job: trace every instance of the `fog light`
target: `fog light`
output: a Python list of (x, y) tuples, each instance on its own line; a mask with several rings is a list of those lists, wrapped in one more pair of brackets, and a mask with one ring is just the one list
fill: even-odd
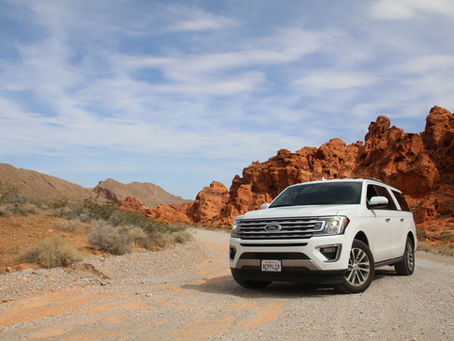
[(320, 249), (320, 253), (327, 258), (328, 261), (335, 261), (338, 259), (340, 252), (340, 246), (338, 245), (331, 245), (329, 246), (321, 247)]

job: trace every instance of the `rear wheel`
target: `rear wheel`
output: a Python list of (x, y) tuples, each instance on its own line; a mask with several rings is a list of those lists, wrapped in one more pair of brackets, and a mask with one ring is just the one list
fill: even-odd
[(364, 242), (354, 239), (349, 258), (348, 268), (344, 276), (344, 281), (336, 288), (345, 293), (360, 293), (367, 289), (371, 283), (374, 277), (374, 272), (375, 272), (373, 256), (368, 246)]
[(271, 281), (263, 281), (245, 280), (241, 279), (241, 278), (236, 272), (232, 271), (232, 275), (235, 281), (240, 285), (245, 288), (252, 289), (261, 289), (267, 287), (270, 283), (271, 285)]
[(409, 275), (413, 274), (415, 267), (415, 263), (414, 246), (412, 240), (409, 238), (407, 238), (406, 243), (404, 254), (402, 261), (394, 265), (395, 271), (400, 275)]

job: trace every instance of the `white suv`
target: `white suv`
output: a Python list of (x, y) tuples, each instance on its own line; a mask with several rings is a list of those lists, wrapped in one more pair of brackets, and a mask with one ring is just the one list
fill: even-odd
[(412, 214), (401, 192), (397, 189), (375, 179), (343, 179), (315, 181), (289, 186), (274, 199), (271, 204), (263, 204), (260, 210), (251, 211), (237, 217), (234, 222), (230, 242), (230, 266), (233, 277), (240, 285), (250, 288), (262, 288), (274, 281), (298, 281), (332, 285), (343, 292), (358, 293), (367, 289), (374, 277), (375, 268), (384, 265), (394, 265), (395, 271), (401, 275), (411, 275), (415, 267), (415, 258), (414, 254), (417, 244), (415, 225)]

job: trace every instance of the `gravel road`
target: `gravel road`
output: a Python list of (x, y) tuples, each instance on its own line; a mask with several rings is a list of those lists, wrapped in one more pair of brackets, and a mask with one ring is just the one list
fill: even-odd
[(34, 270), (0, 275), (0, 340), (198, 340), (202, 339), (221, 340), (362, 340), (366, 339), (399, 340), (454, 340), (454, 258), (438, 256), (417, 252), (415, 275), (408, 277), (396, 276), (391, 268), (379, 269), (370, 288), (364, 293), (346, 296), (328, 288), (315, 288), (296, 284), (274, 283), (264, 290), (252, 291), (241, 288), (231, 278), (227, 260), (228, 234), (214, 231), (195, 230), (195, 243), (160, 252), (135, 253), (117, 257), (98, 257), (69, 269)]

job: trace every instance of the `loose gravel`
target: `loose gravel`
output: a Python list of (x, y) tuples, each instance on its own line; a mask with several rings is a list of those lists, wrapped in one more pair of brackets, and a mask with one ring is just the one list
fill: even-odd
[(30, 270), (0, 275), (0, 340), (81, 340), (198, 340), (202, 339), (221, 340), (360, 340), (368, 339), (399, 340), (454, 340), (454, 258), (417, 252), (417, 268), (412, 276), (397, 276), (391, 267), (380, 268), (372, 285), (366, 292), (354, 295), (340, 294), (329, 288), (318, 288), (299, 284), (275, 283), (263, 290), (247, 290), (240, 287), (232, 280), (228, 267), (228, 235), (223, 232), (196, 230), (194, 243), (159, 252), (134, 253), (115, 257), (98, 256), (69, 268)]

